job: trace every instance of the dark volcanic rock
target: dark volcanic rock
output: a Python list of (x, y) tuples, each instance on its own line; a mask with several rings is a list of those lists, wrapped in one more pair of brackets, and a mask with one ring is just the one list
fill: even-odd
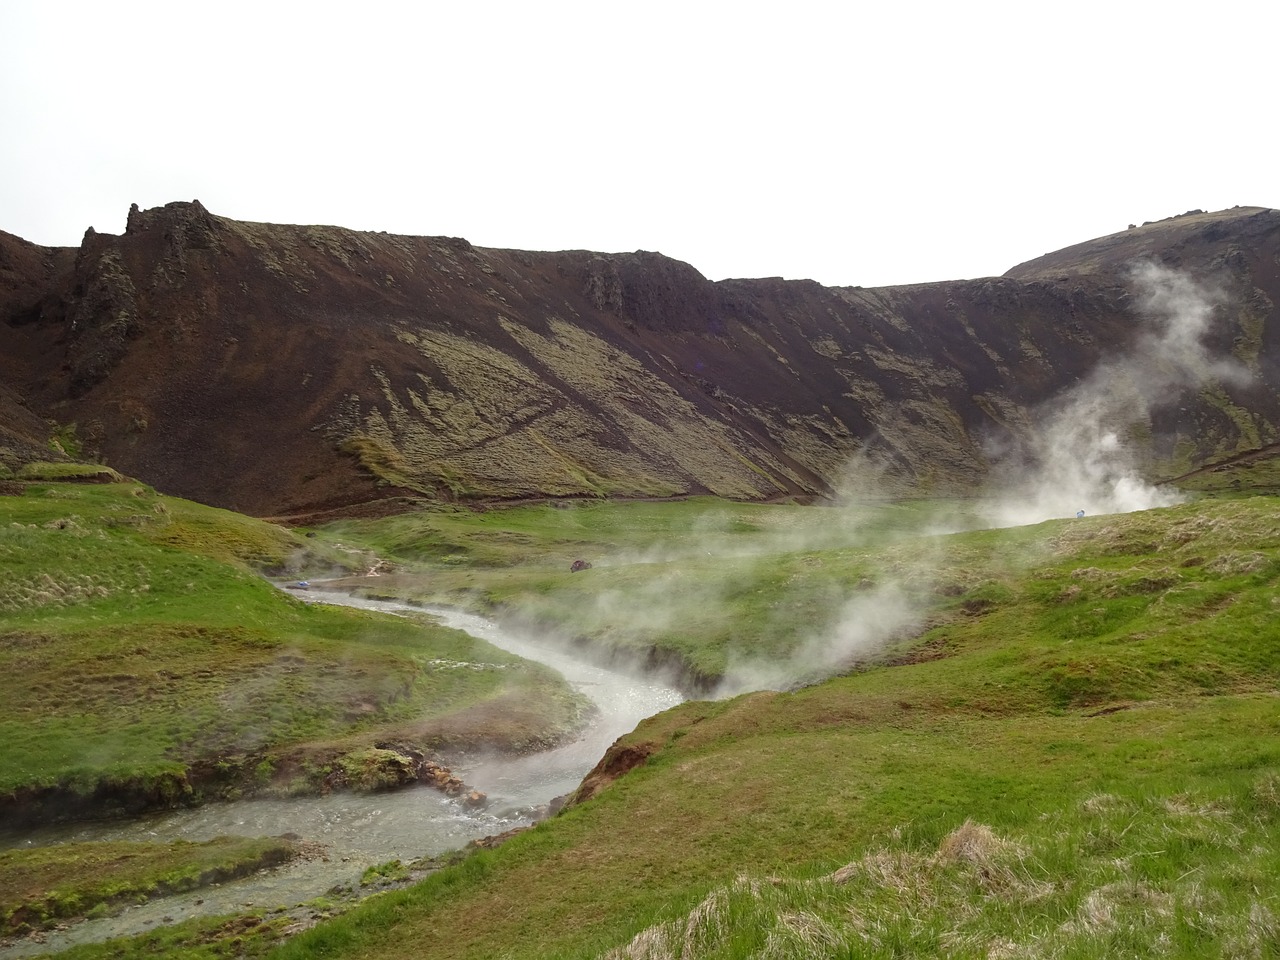
[(837, 485), (851, 456), (873, 463), (882, 485), (938, 492), (969, 488), (987, 475), (987, 443), (1030, 430), (1031, 410), (1086, 374), (1101, 357), (1131, 345), (1138, 323), (1126, 282), (1131, 263), (1143, 258), (1177, 266), (1222, 287), (1227, 297), (1215, 343), (1257, 373), (1252, 384), (1184, 395), (1134, 432), (1150, 440), (1154, 456), (1177, 448), (1181, 470), (1276, 439), (1280, 212), (1253, 208), (1178, 217), (1070, 248), (1014, 268), (1006, 277), (872, 289), (823, 287), (810, 281), (752, 280), (708, 281), (689, 265), (655, 254), (543, 253), (475, 248), (464, 240), (241, 222), (218, 217), (196, 202), (130, 212), (123, 236), (87, 233), (79, 250), (44, 249), (0, 233), (0, 460), (12, 466), (47, 448), (48, 419), (75, 425), (86, 453), (170, 492), (260, 515), (303, 515), (394, 497), (509, 499), (539, 496), (669, 496), (708, 492), (740, 499), (823, 495)]

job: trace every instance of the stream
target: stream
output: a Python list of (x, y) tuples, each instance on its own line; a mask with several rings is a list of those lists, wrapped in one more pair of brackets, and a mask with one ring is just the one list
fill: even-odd
[(555, 749), (523, 757), (476, 759), (450, 766), (469, 786), (489, 794), (489, 805), (474, 811), (426, 786), (373, 794), (339, 793), (324, 796), (214, 803), (130, 820), (63, 824), (0, 836), (0, 848), (102, 840), (201, 841), (221, 835), (270, 836), (292, 833), (327, 847), (324, 858), (301, 859), (277, 869), (128, 908), (116, 916), (80, 922), (43, 934), (43, 941), (21, 940), (0, 944), (0, 960), (66, 949), (74, 945), (133, 935), (192, 917), (291, 906), (321, 897), (337, 885), (357, 884), (364, 869), (396, 858), (406, 862), (463, 847), (470, 841), (529, 824), (535, 809), (574, 789), (614, 741), (643, 719), (678, 704), (685, 698), (671, 686), (587, 664), (565, 653), (509, 633), (485, 618), (449, 609), (417, 606), (395, 601), (372, 600), (312, 588), (299, 598), (394, 613), (428, 612), (446, 626), (461, 629), (510, 653), (551, 666), (598, 706), (599, 716), (580, 739)]

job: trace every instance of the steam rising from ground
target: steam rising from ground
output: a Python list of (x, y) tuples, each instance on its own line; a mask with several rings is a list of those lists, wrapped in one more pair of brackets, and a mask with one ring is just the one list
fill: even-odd
[(749, 659), (733, 660), (715, 692), (715, 697), (726, 697), (749, 691), (768, 689), (779, 690), (825, 679), (848, 668), (852, 663), (878, 653), (890, 639), (910, 632), (916, 628), (921, 618), (919, 601), (899, 584), (889, 583), (848, 597), (840, 607), (838, 616), (824, 629), (808, 637), (785, 660)]
[[(825, 678), (882, 651), (889, 643), (918, 631), (944, 582), (954, 587), (958, 574), (944, 565), (932, 534), (982, 526), (1012, 526), (1077, 515), (1127, 512), (1171, 505), (1182, 499), (1178, 492), (1154, 485), (1141, 474), (1143, 452), (1136, 440), (1147, 436), (1153, 411), (1212, 381), (1240, 381), (1244, 372), (1231, 361), (1213, 357), (1205, 343), (1223, 298), (1185, 275), (1151, 263), (1135, 268), (1131, 279), (1140, 331), (1127, 351), (1105, 358), (1090, 375), (1033, 414), (1033, 422), (1015, 446), (991, 452), (998, 461), (986, 506), (967, 519), (923, 514), (897, 529), (897, 537), (911, 539), (912, 569), (883, 569), (856, 583), (832, 579), (828, 596), (795, 601), (811, 579), (800, 572), (769, 598), (773, 610), (751, 603), (750, 591), (770, 592), (791, 556), (867, 544), (867, 514), (846, 507), (829, 510), (830, 523), (806, 524), (765, 537), (744, 538), (706, 518), (701, 522), (707, 558), (692, 552), (614, 559), (616, 565), (671, 562), (666, 573), (617, 578), (595, 597), (597, 622), (654, 639), (687, 631), (709, 635), (708, 623), (719, 617), (768, 637), (783, 654), (744, 656), (752, 637), (738, 643), (715, 695), (725, 696), (757, 689), (782, 689)], [(876, 489), (874, 465), (864, 460), (852, 464), (845, 497), (858, 504)], [(792, 618), (783, 630), (776, 618)], [(882, 528), (877, 550), (885, 544)]]
[(1173, 402), (1180, 393), (1214, 380), (1239, 382), (1245, 373), (1231, 361), (1212, 357), (1204, 342), (1222, 297), (1186, 275), (1149, 262), (1133, 270), (1132, 283), (1146, 327), (1128, 353), (1104, 359), (1089, 376), (1045, 408), (1035, 433), (1021, 443), (995, 472), (1001, 502), (987, 516), (994, 526), (1010, 526), (1073, 515), (1081, 509), (1087, 513), (1121, 513), (1172, 505), (1182, 500), (1176, 491), (1156, 487), (1140, 475), (1140, 456), (1130, 438), (1149, 423), (1152, 411)]

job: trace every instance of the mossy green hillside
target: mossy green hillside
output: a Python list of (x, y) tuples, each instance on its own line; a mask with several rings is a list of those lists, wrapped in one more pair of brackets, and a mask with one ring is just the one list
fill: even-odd
[(299, 854), (296, 844), (279, 838), (219, 838), (204, 842), (145, 843), (131, 842), (81, 843), (0, 851), (0, 931), (7, 934), (45, 927), (73, 917), (104, 914), (113, 907), (222, 882), (289, 861)]
[[(302, 935), (276, 956), (406, 957), (428, 938), (437, 957), (666, 957), (992, 955), (1100, 956), (1139, 951), (1135, 944), (1157, 944), (1168, 957), (1274, 954), (1280, 761), (1279, 503), (1269, 498), (1190, 504), (1161, 511), (900, 542), (866, 560), (873, 573), (911, 562), (935, 568), (922, 633), (844, 676), (788, 693), (757, 693), (717, 702), (690, 702), (643, 723), (601, 763), (590, 798), (511, 841)], [(764, 581), (794, 577), (800, 568), (757, 566)], [(843, 560), (844, 551), (817, 551), (815, 573)], [(964, 853), (966, 821), (987, 846)], [(750, 619), (737, 623), (744, 636), (759, 628)], [(725, 616), (755, 609), (730, 603)]]
[[(0, 562), (8, 574), (0, 583), (0, 732), (7, 746), (0, 760), (0, 794), (17, 804), (32, 791), (59, 790), (93, 803), (95, 791), (130, 794), (134, 802), (163, 804), (196, 799), (202, 787), (312, 789), (332, 758), (392, 736), (426, 748), (469, 738), (514, 748), (555, 738), (581, 722), (582, 703), (555, 674), (431, 622), (307, 604), (273, 587), (253, 569), (288, 564), (315, 545), (279, 527), (154, 494), (140, 485), (31, 485), (23, 496), (0, 498)], [(468, 721), (490, 719), (469, 729), (448, 719), (465, 711)], [(512, 701), (524, 707), (514, 722), (504, 712)]]
[(31, 481), (113, 482), (123, 482), (126, 478), (113, 469), (104, 465), (75, 462), (42, 462), (38, 461), (24, 464), (20, 467), (17, 474), (20, 479)]
[(1280, 492), (1280, 445), (1273, 444), (1263, 450), (1229, 459), (1227, 462), (1202, 468), (1179, 480), (1179, 486), (1187, 490), (1222, 495), (1249, 495), (1260, 494), (1275, 495)]

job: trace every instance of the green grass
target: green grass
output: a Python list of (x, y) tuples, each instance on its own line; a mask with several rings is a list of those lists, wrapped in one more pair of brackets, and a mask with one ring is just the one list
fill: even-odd
[(181, 957), (187, 960), (253, 960), (267, 955), (274, 946), (298, 928), (300, 922), (281, 911), (255, 913), (188, 920), (135, 937), (114, 939), (103, 943), (79, 945), (58, 953), (59, 960), (152, 960), (156, 958)]
[(40, 481), (93, 480), (111, 482), (123, 482), (127, 479), (113, 469), (104, 465), (73, 462), (31, 462), (23, 465), (19, 470), (17, 476), (26, 481)]
[[(666, 503), (572, 503), (489, 511), (426, 511), (379, 520), (336, 524), (319, 531), (320, 542), (359, 543), (398, 563), (400, 573), (373, 581), (350, 580), (353, 589), (468, 607), (567, 636), (586, 639), (597, 650), (680, 663), (690, 680), (710, 685), (725, 673), (731, 659), (771, 657), (794, 648), (818, 626), (835, 627), (841, 604), (859, 585), (871, 589), (885, 550), (929, 526), (974, 526), (973, 504), (875, 503), (839, 509), (694, 500)], [(906, 547), (892, 561), (904, 569), (918, 564)], [(578, 558), (593, 562), (593, 570), (570, 574), (569, 567)]]
[[(982, 956), (1001, 939), (1034, 945), (1047, 922), (1055, 928), (1070, 919), (1092, 892), (1126, 881), (1144, 884), (1172, 902), (1192, 903), (1196, 880), (1225, 893), (1198, 917), (1220, 947), (1275, 895), (1276, 816), (1255, 814), (1249, 796), (1272, 789), (1280, 767), (1276, 708), (1272, 698), (1211, 698), (1100, 717), (964, 718), (902, 710), (899, 716), (862, 713), (857, 687), (837, 681), (820, 693), (746, 699), (672, 730), (657, 756), (588, 803), (512, 841), (305, 935), (276, 956), (407, 957), (433, 930), (450, 929), (448, 941), (434, 941), (433, 957), (592, 957), (625, 944), (650, 927), (677, 922), (710, 893), (738, 883), (793, 885), (884, 854), (930, 857), (969, 819), (1028, 850), (1028, 883), (1053, 885), (1047, 916), (1003, 912), (1002, 904), (984, 901), (977, 882), (946, 898), (938, 891), (920, 895), (936, 900), (929, 948), (894, 951), (894, 939), (913, 934), (917, 910), (886, 891), (861, 909), (880, 918), (868, 931), (847, 916), (842, 936), (873, 956), (930, 955), (943, 937), (964, 936), (972, 946), (938, 955)], [(766, 901), (739, 927), (747, 935), (786, 923), (787, 914)], [(953, 884), (966, 865), (940, 865), (943, 877), (920, 876), (919, 884)], [(1088, 812), (1114, 795), (1117, 813), (1106, 823), (1091, 821)], [(1153, 916), (1140, 932), (1176, 932), (1172, 916)], [(804, 895), (805, 910), (828, 910), (821, 890)], [(1181, 814), (1202, 809), (1228, 811), (1225, 826), (1210, 816)], [(695, 956), (756, 956), (749, 950), (684, 954)], [(845, 956), (836, 950), (797, 956)]]
[[(1280, 806), (1280, 500), (1258, 497), (1194, 503), (1149, 513), (937, 536), (923, 531), (968, 525), (963, 513), (924, 502), (837, 510), (718, 503), (602, 504), (416, 514), (318, 530), (312, 549), (370, 551), (398, 562), (399, 573), (370, 580), (379, 592), (460, 602), (579, 636), (596, 651), (660, 652), (706, 680), (774, 669), (773, 678), (814, 679), (825, 669), (842, 675), (793, 690), (687, 703), (647, 721), (616, 745), (581, 802), (494, 850), (477, 853), (407, 889), (385, 893), (273, 951), (274, 958), (431, 956), (445, 958), (1046, 956), (1276, 956)], [(211, 956), (210, 945), (187, 933), (165, 944), (169, 956)], [(884, 622), (876, 607), (892, 601), (910, 616)], [(568, 573), (577, 556), (596, 564), (589, 572)]]
[(1046, 957), (1268, 955), (1280, 930), (1276, 915), (1249, 887), (1273, 874), (1278, 865), (1276, 779), (1267, 777), (1232, 785), (1236, 789), (1214, 793), (1128, 796), (1099, 793), (1003, 835), (969, 819), (935, 844), (900, 828), (871, 844), (853, 861), (829, 873), (782, 878), (745, 876), (715, 888), (690, 912), (652, 924), (609, 958), (700, 957), (977, 957), (1032, 954)]
[[(918, 615), (917, 633), (850, 659), (851, 673), (788, 693), (758, 693), (718, 702), (691, 702), (645, 722), (612, 752), (647, 759), (619, 779), (604, 775), (590, 799), (519, 837), (300, 936), (272, 956), (408, 957), (433, 935), (430, 957), (1085, 956), (1275, 956), (1280, 765), (1280, 502), (1255, 499), (1203, 502), (1155, 512), (936, 537), (911, 535), (919, 504), (837, 547), (828, 540), (809, 550), (789, 539), (768, 552), (766, 508), (739, 534), (757, 547), (734, 559), (602, 563), (580, 575), (540, 569), (559, 541), (549, 515), (517, 514), (507, 532), (528, 535), (531, 563), (471, 564), (472, 597), (514, 615), (532, 607), (537, 620), (583, 625), (591, 595), (612, 590), (639, 602), (616, 605), (619, 628), (706, 665), (781, 657), (835, 635), (830, 610), (891, 583), (900, 584)], [(623, 525), (631, 507), (602, 505), (597, 531)], [(672, 530), (676, 545), (697, 544), (691, 507)], [(448, 523), (507, 529), (505, 516), (449, 519)], [(651, 534), (610, 532), (609, 544), (632, 550)], [(653, 608), (668, 599), (681, 615), (661, 618)], [(650, 621), (640, 630), (622, 613), (646, 611)]]
[[(254, 570), (336, 562), (326, 549), (288, 531), (240, 516), (157, 495), (139, 484), (71, 485), (31, 486), (22, 497), (0, 499), (0, 669), (0, 734), (6, 747), (0, 759), (0, 799), (22, 807), (22, 791), (54, 790), (89, 799), (100, 785), (126, 807), (196, 800), (204, 789), (312, 789), (342, 754), (369, 747), (375, 738), (397, 736), (427, 748), (483, 742), (514, 749), (565, 734), (581, 720), (582, 703), (554, 673), (431, 622), (305, 604), (272, 586)], [(480, 663), (484, 670), (447, 669), (454, 662)], [(469, 731), (453, 717), (482, 721)], [(82, 816), (110, 812), (76, 808)]]
[(293, 859), (297, 852), (293, 843), (279, 839), (251, 839), (222, 837), (206, 842), (145, 843), (129, 842), (83, 843), (0, 851), (0, 931), (9, 934), (47, 927), (56, 922), (87, 915), (101, 916), (113, 907), (228, 880)]
[[(1274, 575), (1277, 559), (1271, 499), (1195, 503), (1161, 513), (1150, 531), (1139, 517), (1071, 519), (1035, 527), (940, 536), (921, 535), (921, 529), (972, 525), (964, 507), (944, 513), (937, 504), (872, 505), (855, 509), (688, 503), (579, 505), (565, 510), (544, 507), (482, 513), (421, 513), (343, 527), (325, 534), (356, 538), (402, 563), (400, 574), (375, 580), (375, 592), (468, 606), (588, 642), (591, 648), (676, 664), (706, 688), (725, 677), (763, 675), (782, 658), (809, 656), (818, 672), (854, 663), (869, 647), (861, 638), (870, 615), (894, 607), (895, 616), (878, 625), (881, 635), (908, 635), (942, 619), (963, 624), (984, 611), (1018, 629), (1029, 612), (1044, 624), (1034, 634), (1065, 642), (1075, 635), (1140, 637), (1146, 623), (1180, 643), (1188, 638), (1179, 625), (1206, 619), (1230, 632), (1267, 617), (1266, 598), (1254, 592), (1251, 606), (1224, 599)], [(1092, 666), (1056, 648), (1057, 696), (1063, 704), (1091, 696), (1088, 670), (1097, 668), (1117, 690), (1136, 680), (1107, 673), (1105, 653), (1090, 654)], [(1141, 670), (1193, 669), (1144, 646), (1152, 658)], [(569, 565), (578, 555), (594, 562), (591, 570), (570, 574)], [(1199, 610), (1225, 606), (1222, 617), (1202, 618)], [(937, 634), (930, 642), (945, 647), (949, 637)], [(1164, 543), (1167, 525), (1178, 542)], [(792, 681), (814, 675), (798, 669)]]
[(913, 529), (935, 515), (966, 515), (968, 508), (939, 502), (879, 502), (838, 509), (728, 502), (709, 497), (665, 502), (566, 501), (492, 510), (438, 508), (373, 520), (336, 522), (316, 531), (323, 540), (354, 541), (401, 560), (442, 566), (491, 567), (568, 564), (586, 552), (590, 559), (620, 555), (637, 559), (684, 558), (729, 552), (776, 551), (779, 543), (790, 537), (799, 548), (846, 539), (853, 534), (882, 537)]

